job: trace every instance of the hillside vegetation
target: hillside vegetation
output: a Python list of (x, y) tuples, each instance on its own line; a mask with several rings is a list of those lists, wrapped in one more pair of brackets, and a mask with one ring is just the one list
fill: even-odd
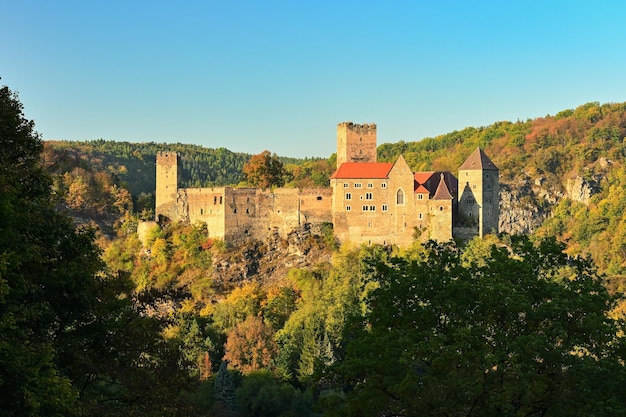
[[(624, 218), (626, 174), (624, 165), (625, 105), (592, 103), (548, 117), (516, 123), (500, 122), (484, 128), (471, 128), (419, 142), (380, 145), (380, 159), (393, 160), (401, 152), (415, 169), (455, 169), (476, 146), (482, 146), (502, 171), (502, 215), (511, 226), (537, 214), (531, 236), (501, 235), (460, 243), (416, 243), (408, 248), (338, 245), (329, 225), (299, 228), (287, 237), (275, 235), (234, 248), (208, 236), (202, 224), (153, 224), (139, 236), (140, 218), (151, 218), (155, 155), (158, 150), (175, 150), (183, 155), (184, 186), (228, 184), (246, 185), (240, 171), (249, 156), (197, 147), (105, 142), (41, 142), (16, 95), (4, 86), (0, 92), (0, 321), (0, 415), (205, 417), (300, 416), (521, 416), (625, 415), (626, 327), (622, 279), (626, 246)], [(335, 162), (329, 160), (283, 160), (286, 186), (325, 185)]]
[[(603, 104), (588, 103), (575, 109), (563, 110), (555, 115), (515, 122), (499, 122), (483, 127), (472, 127), (416, 142), (384, 143), (377, 148), (379, 161), (394, 161), (401, 153), (414, 170), (447, 170), (455, 172), (469, 154), (478, 146), (482, 147), (500, 169), (503, 194), (501, 204), (501, 230), (508, 233), (536, 232), (544, 236), (553, 235), (566, 242), (570, 254), (590, 254), (602, 271), (615, 276), (625, 275), (626, 227), (623, 214), (625, 174), (624, 159), (626, 152), (626, 103)], [(81, 207), (114, 215), (127, 205), (130, 197), (123, 192), (124, 187), (131, 193), (135, 211), (147, 219), (153, 215), (155, 180), (155, 156), (158, 151), (175, 151), (180, 153), (182, 166), (181, 187), (245, 184), (242, 168), (252, 155), (233, 153), (224, 148), (210, 149), (192, 145), (118, 142), (98, 140), (89, 142), (46, 142), (45, 162), (63, 179), (57, 180), (59, 189), (68, 201), (68, 207)], [(280, 158), (286, 168), (284, 183), (291, 187), (326, 186), (334, 168), (335, 158), (333, 154), (329, 159), (306, 159)], [(569, 194), (568, 182), (577, 177), (590, 186), (591, 199), (582, 201)], [(84, 183), (92, 185), (90, 198)], [(75, 199), (80, 190), (85, 190), (83, 198)]]

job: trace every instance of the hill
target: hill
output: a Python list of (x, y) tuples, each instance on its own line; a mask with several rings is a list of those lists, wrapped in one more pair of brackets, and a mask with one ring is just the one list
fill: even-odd
[[(619, 193), (623, 187), (626, 126), (626, 103), (601, 104), (595, 102), (561, 111), (555, 115), (513, 122), (505, 121), (482, 127), (471, 127), (415, 142), (384, 143), (378, 147), (378, 160), (392, 161), (402, 154), (414, 171), (429, 170), (448, 170), (454, 172), (472, 150), (480, 145), (501, 170), (501, 231), (514, 234), (539, 232), (543, 235), (553, 234), (566, 241), (572, 254), (590, 254), (603, 270), (615, 275), (625, 274), (623, 242), (626, 242), (626, 227), (621, 213), (624, 197)], [(118, 142), (98, 140), (89, 142), (46, 142), (46, 159), (58, 174), (107, 172), (111, 182), (130, 191), (137, 211), (145, 210), (148, 217), (153, 203), (155, 154), (164, 150), (180, 152), (182, 161), (182, 187), (240, 184), (244, 179), (240, 170), (251, 155), (231, 152), (225, 148), (211, 149), (193, 145)], [(285, 157), (280, 158), (288, 169), (287, 186), (326, 185), (334, 165), (332, 158), (299, 160)], [(71, 186), (65, 183), (65, 191)]]
[[(337, 246), (330, 228), (296, 230), (286, 240), (274, 235), (265, 242), (251, 242), (241, 247), (227, 247), (222, 240), (209, 238), (203, 225), (153, 224), (140, 238), (137, 233), (138, 207), (148, 207), (145, 188), (139, 197), (126, 189), (129, 171), (152, 176), (145, 168), (128, 170), (140, 145), (130, 144), (123, 163), (105, 153), (98, 154), (85, 142), (78, 151), (69, 142), (47, 144), (46, 161), (58, 175), (54, 187), (62, 203), (76, 212), (118, 218), (113, 227), (117, 235), (101, 241), (106, 276), (129, 281), (128, 293), (116, 300), (129, 300), (141, 315), (160, 324), (152, 334), (176, 351), (172, 376), (194, 378), (180, 399), (200, 415), (232, 415), (237, 406), (242, 415), (251, 415), (259, 403), (272, 405), (260, 415), (277, 415), (290, 409), (294, 415), (311, 415), (315, 412), (357, 414), (364, 410), (419, 410), (427, 405), (448, 414), (457, 414), (476, 404), (490, 414), (521, 406), (549, 415), (565, 415), (581, 409), (604, 416), (623, 409), (624, 353), (621, 322), (612, 320), (626, 309), (607, 293), (604, 280), (585, 258), (563, 254), (564, 242), (570, 255), (589, 253), (610, 276), (609, 289), (620, 291), (625, 246), (621, 242), (624, 225), (624, 105), (595, 103), (525, 122), (500, 122), (411, 143), (386, 144), (379, 147), (379, 160), (392, 160), (402, 152), (414, 170), (439, 169), (455, 171), (464, 157), (478, 145), (485, 149), (502, 171), (502, 230), (524, 230), (533, 236), (491, 236), (460, 246), (430, 243), (403, 249), (378, 246)], [(293, 163), (291, 186), (328, 179), (333, 159)], [(154, 374), (152, 389), (170, 386)], [(416, 399), (417, 384), (423, 384), (424, 399)], [(117, 388), (118, 380), (105, 380), (101, 386)], [(579, 396), (581, 387), (600, 396)], [(391, 402), (382, 388), (389, 387), (394, 392)]]

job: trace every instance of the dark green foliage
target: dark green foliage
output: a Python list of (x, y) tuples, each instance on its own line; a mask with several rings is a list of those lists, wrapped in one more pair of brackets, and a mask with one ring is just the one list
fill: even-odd
[(236, 390), (238, 409), (240, 413), (241, 417), (305, 417), (313, 415), (312, 410), (313, 400), (311, 395), (303, 393), (291, 385), (277, 381), (268, 371), (259, 371), (247, 375), (243, 382), (241, 387)]
[(161, 338), (165, 323), (155, 317), (150, 317), (136, 305), (131, 297), (132, 286), (124, 273), (106, 276), (92, 230), (75, 227), (67, 217), (55, 210), (56, 200), (51, 193), (52, 182), (40, 165), (41, 142), (33, 129), (33, 123), (23, 117), (21, 104), (6, 86), (0, 89), (0, 232), (0, 392), (0, 416), (117, 416), (164, 416), (187, 415), (188, 407), (181, 402), (180, 391), (192, 386), (187, 374), (179, 371), (179, 347)]
[(228, 370), (226, 361), (222, 361), (214, 381), (214, 398), (216, 402), (221, 402), (228, 411), (236, 411), (237, 407), (235, 393), (235, 385), (232, 376)]
[(72, 415), (78, 392), (66, 374), (61, 356), (79, 327), (91, 320), (90, 309), (94, 291), (93, 275), (99, 267), (98, 252), (91, 242), (92, 236), (89, 231), (75, 231), (68, 220), (53, 210), (50, 192), (51, 181), (38, 164), (42, 145), (32, 123), (23, 117), (21, 103), (6, 86), (0, 89), (0, 197), (0, 392), (0, 415)]
[[(44, 159), (47, 167), (56, 174), (62, 175), (69, 172), (81, 172), (93, 175), (99, 172), (104, 172), (115, 177), (119, 185), (129, 190), (134, 197), (136, 204), (135, 211), (140, 212), (146, 208), (146, 203), (138, 200), (143, 193), (145, 199), (154, 192), (156, 187), (155, 170), (156, 153), (163, 151), (174, 151), (180, 155), (181, 175), (179, 187), (206, 187), (230, 185), (237, 185), (245, 179), (243, 171), (244, 164), (250, 160), (251, 155), (242, 153), (234, 153), (225, 148), (205, 148), (200, 146), (177, 143), (171, 144), (117, 142), (100, 139), (93, 141), (72, 142), (64, 141), (45, 141), (46, 150)], [(286, 165), (287, 169), (283, 176), (285, 181), (296, 187), (309, 186), (328, 186), (328, 179), (335, 167), (324, 159), (301, 159), (280, 157), (276, 160)]]
[(614, 304), (601, 280), (587, 261), (569, 258), (562, 253), (563, 246), (549, 239), (534, 245), (527, 239), (512, 239), (508, 247), (492, 246), (490, 256), (479, 263), (461, 261), (460, 250), (448, 245), (429, 245), (424, 260), (410, 261), (404, 258), (393, 258), (388, 261), (372, 260), (372, 279), (380, 285), (366, 300), (371, 312), (354, 321), (345, 358), (336, 368), (340, 377), (353, 386), (346, 411), (348, 415), (462, 416), (560, 416), (583, 415), (610, 416), (626, 413), (626, 400), (620, 387), (626, 380), (623, 362), (624, 342), (618, 335), (622, 325), (606, 316)]

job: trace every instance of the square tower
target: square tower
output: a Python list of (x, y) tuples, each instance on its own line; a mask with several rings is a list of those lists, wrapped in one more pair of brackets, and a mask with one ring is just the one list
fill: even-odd
[(458, 203), (459, 213), (465, 220), (477, 225), (476, 234), (480, 237), (490, 233), (498, 233), (499, 217), (499, 170), (481, 149), (477, 148), (459, 169), (458, 185), (459, 189)]
[(160, 214), (171, 219), (176, 219), (176, 209), (178, 189), (179, 166), (178, 161), (179, 157), (176, 152), (158, 152), (156, 156), (156, 179), (155, 212), (157, 219)]
[(337, 125), (337, 169), (345, 162), (376, 162), (377, 150), (377, 132), (376, 124), (355, 124), (351, 122), (344, 122)]

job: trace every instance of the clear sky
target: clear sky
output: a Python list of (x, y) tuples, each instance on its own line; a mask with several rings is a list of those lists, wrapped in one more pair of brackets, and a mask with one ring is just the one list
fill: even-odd
[(535, 118), (594, 101), (605, 102), (626, 102), (626, 1), (527, 0), (469, 1), (348, 1), (300, 0), (282, 1), (176, 1), (0, 0), (0, 83), (18, 92), (28, 118), (33, 119), (44, 139), (90, 140), (99, 138), (137, 142), (181, 142), (256, 154), (266, 149), (286, 157), (326, 157), (335, 152), (336, 125), (343, 121), (378, 124), (378, 143), (419, 140), (471, 126), (486, 126), (497, 121)]

